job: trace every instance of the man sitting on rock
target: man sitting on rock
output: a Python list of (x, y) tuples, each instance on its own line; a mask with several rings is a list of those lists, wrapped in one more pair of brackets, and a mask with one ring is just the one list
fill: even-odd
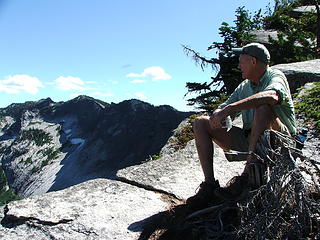
[[(200, 184), (200, 188), (196, 195), (187, 199), (188, 206), (193, 209), (206, 207), (217, 203), (224, 200), (233, 200), (240, 196), (244, 191), (248, 191), (250, 188), (248, 180), (248, 166), (249, 158), (247, 161), (246, 166), (241, 176), (233, 177), (233, 182), (224, 188), (220, 187), (218, 180), (215, 179), (213, 168), (213, 141), (221, 147), (225, 152), (230, 150), (254, 152), (260, 135), (267, 129), (271, 129), (288, 134), (295, 134), (296, 130), (293, 104), (288, 83), (285, 76), (282, 72), (271, 69), (268, 65), (270, 58), (270, 54), (264, 45), (257, 43), (252, 43), (240, 48), (233, 49), (234, 52), (240, 54), (238, 68), (241, 70), (244, 81), (238, 86), (225, 103), (221, 105), (215, 110), (211, 116), (203, 116), (197, 117), (193, 127), (199, 159), (204, 174), (205, 180)], [(242, 114), (243, 128), (233, 127), (228, 131), (222, 124), (223, 120), (229, 116), (233, 117), (241, 113)]]

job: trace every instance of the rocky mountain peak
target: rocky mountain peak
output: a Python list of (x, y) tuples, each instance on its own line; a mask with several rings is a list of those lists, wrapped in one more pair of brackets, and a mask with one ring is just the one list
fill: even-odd
[(171, 108), (167, 111), (163, 111), (163, 107), (159, 108), (147, 103), (134, 99), (115, 104), (108, 104), (90, 97), (82, 95), (66, 102), (55, 103), (49, 98), (34, 102), (28, 102), (20, 104), (13, 104), (2, 110), (0, 144), (1, 150), (0, 155), (3, 169), (8, 177), (10, 187), (14, 189), (20, 196), (28, 196), (62, 189), (94, 178), (101, 177), (114, 178), (116, 170), (129, 166), (140, 163), (151, 155), (158, 154), (179, 123), (192, 113), (180, 112)]

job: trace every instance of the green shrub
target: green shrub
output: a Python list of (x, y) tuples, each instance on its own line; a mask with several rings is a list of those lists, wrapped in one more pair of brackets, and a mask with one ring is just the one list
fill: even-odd
[(10, 189), (6, 191), (0, 191), (0, 206), (2, 206), (12, 201), (22, 199), (16, 195), (12, 189)]
[(37, 166), (34, 166), (31, 171), (33, 173), (35, 173), (39, 171), (41, 169)]
[(57, 134), (56, 132), (56, 137), (58, 137), (63, 134), (63, 131), (61, 126), (60, 125), (56, 127), (56, 128)]
[(198, 115), (199, 117), (199, 114), (193, 114), (188, 118), (188, 122), (185, 127), (181, 128), (177, 133), (176, 131), (175, 138), (174, 137), (172, 141), (174, 141), (176, 150), (184, 148), (190, 140), (194, 139), (194, 135), (192, 127), (195, 120)]
[(148, 162), (152, 160), (157, 160), (162, 157), (160, 156), (162, 155), (153, 154), (152, 156), (148, 156), (150, 157), (146, 159), (141, 162), (144, 163)]
[(159, 155), (154, 154), (154, 155), (151, 156), (152, 161), (153, 160), (156, 160), (162, 157)]
[(37, 146), (42, 146), (47, 143), (50, 143), (52, 140), (52, 138), (49, 133), (46, 132), (40, 129), (29, 129), (24, 131), (23, 131), (18, 141), (28, 140), (33, 141), (34, 141)]
[(60, 152), (59, 150), (54, 148), (55, 147), (49, 147), (51, 148), (41, 150), (42, 155), (47, 158), (41, 162), (41, 166), (39, 167), (35, 167), (32, 170), (33, 173), (38, 171), (42, 169), (42, 168), (50, 163), (50, 161), (54, 160), (55, 159), (59, 156)]
[(47, 159), (48, 161), (53, 160), (57, 158), (60, 152), (59, 150), (54, 148), (55, 147), (50, 147), (50, 148), (43, 150), (42, 153), (44, 156), (47, 156)]
[(0, 191), (2, 191), (5, 187), (7, 184), (7, 180), (4, 172), (3, 169), (0, 168)]
[(297, 99), (298, 101), (295, 105), (295, 109), (296, 113), (302, 115), (306, 117), (308, 122), (312, 122), (313, 125), (319, 130), (320, 130), (320, 82), (315, 82), (315, 87), (311, 88), (312, 89), (307, 90), (306, 94), (305, 94)]
[(47, 158), (45, 161), (44, 159), (41, 163), (41, 166), (40, 168), (41, 170), (44, 166), (48, 165), (49, 161)]
[(30, 157), (28, 157), (25, 162), (27, 164), (31, 164), (32, 162), (32, 158)]
[(7, 182), (7, 180), (4, 172), (3, 169), (0, 169), (0, 206), (2, 206), (10, 202), (11, 201), (22, 199), (16, 195), (12, 189), (10, 189), (6, 190)]
[(35, 122), (31, 122), (30, 121), (29, 126), (32, 125), (41, 124), (43, 122), (37, 121)]

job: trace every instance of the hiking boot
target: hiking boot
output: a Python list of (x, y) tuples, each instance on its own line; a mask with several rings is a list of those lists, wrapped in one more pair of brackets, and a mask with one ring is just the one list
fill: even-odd
[(250, 189), (249, 188), (249, 180), (248, 175), (240, 175), (242, 176), (237, 176), (232, 178), (229, 182), (226, 187), (222, 188), (222, 187), (215, 189), (214, 194), (221, 199), (222, 199), (226, 201), (235, 200), (239, 199), (243, 197), (247, 194)]
[(209, 206), (214, 205), (220, 202), (220, 200), (215, 196), (214, 191), (216, 189), (220, 187), (219, 183), (217, 180), (213, 183), (202, 182), (201, 184), (200, 184), (198, 192), (194, 196), (190, 197), (186, 200), (186, 204), (187, 204), (189, 209), (196, 210), (208, 207)]

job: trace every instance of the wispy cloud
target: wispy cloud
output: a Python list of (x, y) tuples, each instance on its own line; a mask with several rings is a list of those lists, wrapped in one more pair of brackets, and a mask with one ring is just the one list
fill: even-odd
[(144, 70), (142, 73), (130, 73), (126, 75), (126, 77), (133, 78), (142, 78), (146, 77), (146, 78), (150, 77), (152, 81), (164, 80), (167, 80), (173, 78), (167, 73), (166, 73), (164, 69), (158, 66), (153, 66), (145, 69)]
[(138, 99), (144, 100), (148, 99), (147, 98), (144, 94), (140, 92), (136, 92), (135, 95)]
[(85, 82), (79, 78), (77, 77), (68, 76), (68, 77), (61, 76), (55, 80), (56, 85), (57, 83), (57, 88), (64, 91), (69, 91), (71, 90), (84, 91), (89, 89), (85, 87)]
[(138, 83), (142, 83), (146, 82), (146, 80), (136, 79), (131, 81), (130, 82), (130, 83), (137, 84)]
[(96, 84), (98, 82), (96, 81), (85, 81), (85, 84)]
[(39, 92), (39, 88), (44, 87), (43, 83), (37, 78), (26, 75), (12, 75), (14, 76), (9, 76), (4, 79), (5, 80), (0, 80), (0, 91), (5, 92), (11, 94), (17, 94), (21, 92), (26, 92), (31, 94), (35, 94)]

